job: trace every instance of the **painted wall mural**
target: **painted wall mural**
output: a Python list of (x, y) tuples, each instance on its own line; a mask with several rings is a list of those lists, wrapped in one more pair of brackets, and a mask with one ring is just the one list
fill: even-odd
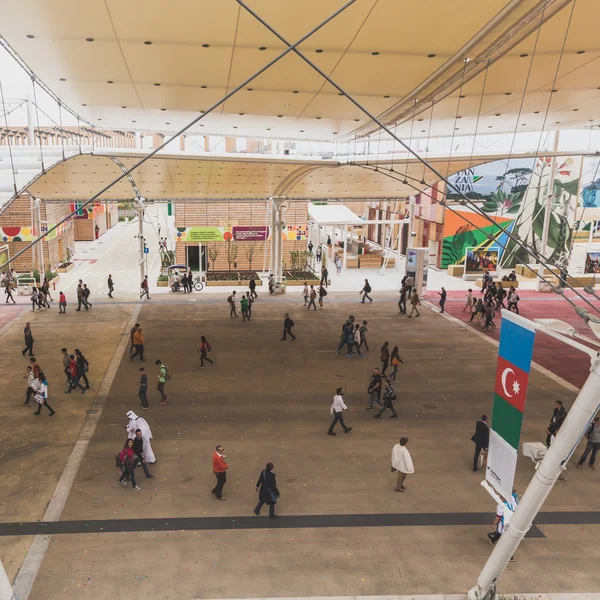
[[(500, 267), (511, 268), (518, 263), (535, 263), (536, 259), (510, 238), (505, 231), (509, 231), (549, 258), (550, 262), (559, 266), (565, 265), (569, 257), (582, 164), (581, 157), (557, 158), (553, 187), (554, 196), (547, 248), (542, 248), (541, 238), (544, 218), (545, 200), (548, 193), (552, 159), (542, 157), (489, 163), (456, 174), (451, 179), (466, 196), (474, 201), (487, 218), (464, 206), (453, 206), (455, 212), (446, 209), (442, 258), (442, 268), (464, 262), (465, 250), (469, 246), (484, 248), (495, 246), (500, 250)], [(454, 192), (448, 194), (448, 200), (459, 199), (459, 195)]]

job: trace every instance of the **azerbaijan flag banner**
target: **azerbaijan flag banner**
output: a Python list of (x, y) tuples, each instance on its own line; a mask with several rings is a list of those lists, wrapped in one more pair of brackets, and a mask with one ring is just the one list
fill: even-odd
[(507, 498), (511, 498), (517, 460), (521, 429), (535, 336), (535, 324), (506, 310), (502, 310), (502, 320), (490, 434), (488, 461), (486, 471), (486, 480), (501, 494)]

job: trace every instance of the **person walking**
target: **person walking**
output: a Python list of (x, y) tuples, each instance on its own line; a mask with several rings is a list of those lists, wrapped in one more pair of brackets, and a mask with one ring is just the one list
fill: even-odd
[(495, 315), (492, 302), (490, 300), (485, 306), (485, 321), (483, 329), (486, 330), (491, 327), (495, 328), (496, 326), (493, 320)]
[(328, 271), (325, 265), (323, 265), (321, 271), (321, 278), (320, 285), (327, 287), (328, 283)]
[(207, 340), (205, 336), (201, 336), (201, 344), (198, 352), (200, 353), (200, 368), (204, 368), (204, 362), (205, 360), (211, 363), (215, 367), (215, 361), (207, 357), (212, 348), (211, 345)]
[(342, 328), (339, 340), (339, 344), (335, 354), (341, 355), (342, 347), (348, 343), (348, 339), (350, 332), (353, 332), (354, 328), (354, 320), (351, 316), (345, 323)]
[(34, 356), (29, 359), (30, 367), (31, 365), (33, 373), (35, 379), (39, 378), (39, 374), (41, 373), (41, 369)]
[(114, 290), (114, 286), (112, 276), (112, 274), (109, 274), (107, 284), (108, 282), (108, 296), (109, 298), (113, 298), (112, 294)]
[(130, 357), (133, 353), (135, 344), (134, 343), (134, 336), (140, 325), (139, 323), (136, 323), (132, 328), (130, 331), (130, 346), (129, 351)]
[(164, 389), (167, 380), (171, 379), (166, 365), (162, 364), (161, 360), (157, 359), (154, 364), (159, 368), (158, 375), (158, 380), (157, 389), (161, 395), (161, 400), (158, 404), (166, 404), (170, 397), (165, 394)]
[(133, 439), (133, 450), (140, 464), (141, 464), (145, 474), (145, 477), (151, 479), (156, 477), (150, 473), (148, 467), (144, 452), (144, 441), (141, 429), (137, 429), (135, 433), (135, 437)]
[(259, 494), (259, 500), (254, 510), (255, 515), (259, 515), (262, 507), (266, 503), (269, 507), (269, 518), (275, 518), (275, 504), (280, 497), (280, 493), (276, 484), (276, 477), (273, 471), (274, 465), (270, 461), (266, 465), (265, 470), (262, 471), (256, 484), (256, 490)]
[(14, 304), (17, 304), (16, 303), (12, 295), (12, 285), (11, 281), (7, 280), (5, 281), (5, 285), (6, 303), (8, 304), (10, 299)]
[(76, 292), (78, 304), (76, 311), (80, 311), (83, 303), (83, 283), (81, 279), (80, 279), (77, 286)]
[(558, 432), (567, 416), (567, 412), (561, 400), (555, 401), (555, 408), (553, 409), (553, 413), (546, 431), (547, 436), (544, 444), (549, 448), (553, 438)]
[(437, 292), (440, 297), (439, 303), (440, 309), (440, 313), (444, 313), (444, 308), (446, 300), (447, 294), (447, 293), (444, 287), (441, 287), (441, 292)]
[(341, 256), (338, 254), (335, 259), (336, 272), (338, 276), (341, 275), (342, 268), (342, 264), (343, 264)]
[(317, 262), (321, 262), (322, 256), (322, 250), (320, 244), (317, 248), (315, 255)]
[(254, 298), (255, 299), (258, 297), (256, 291), (256, 280), (252, 277), (249, 282), (249, 294), (250, 298)]
[(211, 493), (219, 500), (226, 500), (225, 496), (223, 496), (223, 488), (226, 482), (226, 472), (228, 468), (227, 458), (224, 453), (224, 449), (222, 445), (217, 445), (212, 458), (212, 469), (215, 475), (217, 482)]
[(347, 410), (348, 408), (345, 404), (343, 399), (344, 393), (342, 387), (338, 387), (334, 396), (332, 404), (330, 408), (330, 414), (334, 417), (328, 431), (328, 435), (335, 436), (334, 427), (339, 422), (345, 433), (349, 433), (352, 429), (352, 427), (347, 427), (344, 422), (343, 417), (343, 410)]
[(302, 295), (304, 302), (304, 307), (308, 306), (309, 298), (309, 290), (307, 282), (304, 282), (304, 286), (302, 291)]
[(360, 328), (360, 348), (364, 344), (367, 351), (369, 351), (368, 342), (368, 322), (365, 320)]
[(289, 334), (293, 341), (295, 341), (296, 337), (292, 332), (292, 327), (294, 327), (294, 321), (290, 318), (288, 313), (285, 313), (284, 317), (283, 336), (280, 341), (286, 340), (286, 336)]
[(71, 359), (69, 354), (66, 348), (61, 349), (62, 356), (62, 360), (63, 370), (66, 376), (67, 390), (70, 390), (71, 386), (71, 382), (70, 367)]
[(381, 418), (382, 413), (388, 408), (392, 411), (392, 415), (390, 415), (390, 418), (399, 418), (394, 408), (393, 402), (396, 400), (396, 393), (389, 379), (386, 379), (385, 383), (385, 387), (383, 395), (383, 405), (379, 412), (373, 418)]
[(88, 288), (86, 283), (85, 285), (84, 283), (82, 292), (83, 298), (82, 298), (85, 309), (88, 310), (92, 307), (92, 303), (89, 300), (89, 299), (91, 292), (89, 288)]
[(311, 285), (309, 295), (310, 301), (309, 301), (307, 309), (310, 310), (311, 305), (313, 307), (316, 312), (316, 306), (315, 302), (317, 295), (316, 290), (315, 290), (313, 285)]
[(473, 308), (469, 322), (472, 322), (475, 317), (477, 317), (477, 323), (480, 322), (485, 311), (485, 306), (484, 308), (483, 299), (479, 298)]
[(32, 333), (30, 322), (26, 322), (24, 330), (24, 339), (25, 347), (22, 351), (23, 357), (28, 351), (30, 357), (34, 355), (33, 351), (34, 339)]
[(148, 385), (146, 372), (144, 367), (139, 368), (140, 377), (138, 395), (140, 399), (142, 409), (148, 409), (147, 389)]
[(70, 379), (71, 379), (69, 391), (66, 393), (71, 393), (72, 389), (78, 388), (82, 390), (81, 394), (86, 394), (90, 388), (83, 387), (79, 382), (80, 378), (80, 371), (76, 357), (73, 353), (69, 355), (70, 361), (69, 367)]
[(118, 462), (120, 463), (122, 471), (118, 484), (127, 485), (127, 479), (131, 480), (132, 486), (134, 490), (142, 490), (136, 483), (135, 476), (135, 469), (139, 460), (134, 451), (134, 444), (133, 439), (130, 438), (126, 440), (123, 450), (118, 456)]
[(504, 304), (504, 300), (507, 295), (507, 290), (501, 285), (503, 284), (499, 282), (496, 297), (496, 301), (495, 310), (500, 310), (501, 307), (505, 309), (508, 307)]
[(394, 347), (391, 353), (391, 358), (390, 362), (393, 369), (390, 379), (395, 382), (399, 365), (404, 363), (403, 362), (399, 355), (399, 350), (398, 346), (394, 346)]
[(132, 411), (128, 411), (126, 415), (129, 420), (128, 424), (124, 426), (130, 439), (136, 438), (136, 432), (138, 429), (141, 431), (144, 443), (144, 455), (147, 462), (151, 464), (156, 463), (156, 458), (152, 449), (151, 442), (152, 438), (153, 438), (151, 430), (146, 420)]
[(359, 356), (359, 358), (363, 358), (363, 355), (360, 349), (361, 343), (360, 323), (356, 323), (354, 326), (354, 341), (353, 348), (355, 348), (356, 352)]
[(135, 349), (134, 353), (130, 355), (130, 361), (133, 362), (133, 359), (139, 355), (140, 357), (140, 361), (144, 361), (144, 344), (145, 342), (144, 337), (143, 328), (138, 325), (133, 334), (133, 345)]
[(365, 410), (374, 410), (374, 402), (382, 406), (381, 399), (380, 401), (382, 381), (382, 377), (378, 368), (374, 368), (368, 387), (368, 393), (369, 403)]
[(472, 289), (470, 287), (467, 294), (466, 295), (466, 303), (464, 307), (462, 312), (465, 312), (467, 309), (470, 314), (474, 313), (473, 312), (473, 303), (474, 305)]
[(67, 304), (66, 296), (61, 290), (59, 293), (59, 314), (66, 314), (66, 310)]
[(245, 295), (244, 293), (240, 301), (240, 306), (243, 319), (243, 321), (250, 320), (249, 309), (249, 302)]
[(407, 292), (407, 288), (404, 286), (402, 286), (399, 292), (399, 299), (398, 304), (399, 310), (399, 314), (406, 314), (406, 306)]
[(414, 279), (411, 275), (407, 275), (404, 284), (405, 289), (406, 287), (407, 293), (407, 297), (410, 299), (412, 295), (414, 283)]
[(473, 460), (473, 472), (478, 471), (480, 457), (483, 450), (485, 458), (487, 455), (489, 444), (489, 430), (488, 417), (485, 413), (476, 423), (476, 427), (475, 432), (471, 438), (475, 445), (475, 450)]
[(314, 247), (312, 241), (313, 240), (310, 240), (308, 246), (308, 251), (311, 255), (313, 253), (313, 249)]
[(363, 294), (361, 303), (365, 303), (365, 299), (368, 298), (371, 304), (373, 300), (369, 295), (369, 294), (372, 290), (372, 289), (369, 283), (368, 279), (365, 279), (365, 283), (364, 283), (363, 287), (359, 293)]
[(77, 363), (77, 374), (78, 378), (83, 378), (87, 389), (90, 387), (88, 379), (86, 374), (89, 370), (89, 363), (85, 357), (79, 349), (74, 349), (75, 356)]
[(319, 285), (318, 294), (318, 302), (319, 304), (321, 309), (323, 309), (323, 304), (324, 304), (323, 300), (326, 295), (327, 295), (327, 291), (325, 287), (323, 285)]
[(227, 301), (230, 307), (230, 318), (237, 318), (238, 316), (236, 309), (236, 305), (235, 303), (236, 297), (236, 293), (234, 290), (231, 295), (227, 298)]
[[(409, 318), (412, 318), (413, 312), (416, 312), (416, 317), (417, 317), (421, 316), (418, 310), (418, 306), (421, 304), (418, 292), (415, 290), (410, 297), (411, 309), (411, 313), (409, 314)], [(408, 283), (408, 278), (407, 281)]]
[(508, 304), (508, 310), (509, 310), (519, 315), (518, 303), (520, 299), (518, 294), (515, 288), (511, 286), (509, 291), (507, 300)]
[(30, 300), (32, 304), (32, 311), (35, 311), (37, 305), (38, 310), (42, 310), (38, 303), (38, 291), (36, 287), (33, 287), (32, 290), (31, 297), (30, 295)]
[(149, 295), (149, 286), (148, 277), (149, 276), (145, 275), (144, 279), (141, 283), (141, 288), (140, 299), (142, 299), (145, 295), (148, 300), (151, 299)]
[(26, 401), (22, 404), (27, 405), (30, 401), (31, 397), (35, 394), (35, 392), (32, 386), (33, 382), (35, 378), (33, 374), (33, 369), (31, 366), (27, 366), (26, 369), (27, 373), (25, 377), (27, 380)]
[(395, 488), (395, 491), (400, 492), (405, 492), (406, 488), (404, 484), (409, 474), (414, 474), (414, 467), (412, 459), (407, 447), (406, 447), (410, 439), (406, 437), (402, 437), (399, 442), (393, 448), (391, 458), (391, 472), (397, 472), (397, 480)]
[(34, 397), (38, 405), (38, 410), (32, 414), (39, 416), (40, 414), (42, 405), (49, 409), (49, 416), (53, 416), (55, 412), (47, 402), (48, 394), (48, 383), (46, 377), (43, 372), (40, 372), (38, 378), (34, 380), (31, 384), (35, 394)]
[(590, 468), (595, 469), (595, 462), (597, 454), (600, 449), (600, 416), (597, 416), (586, 433), (587, 441), (586, 449), (575, 467), (579, 469), (584, 465), (587, 458), (591, 451), (591, 457), (589, 463)]
[(380, 350), (380, 359), (382, 364), (382, 368), (381, 375), (384, 376), (386, 375), (386, 371), (389, 365), (390, 352), (389, 351), (389, 342), (386, 340)]

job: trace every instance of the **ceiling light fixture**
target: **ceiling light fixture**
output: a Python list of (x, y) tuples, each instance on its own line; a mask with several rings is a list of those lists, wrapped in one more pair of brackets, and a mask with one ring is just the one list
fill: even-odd
[(315, 52), (318, 53), (323, 53), (323, 49), (316, 49)]
[(429, 57), (427, 58), (432, 58), (436, 57), (436, 54), (432, 53), (431, 53), (427, 55)]
[(333, 132), (333, 135), (337, 135), (338, 132)]
[(323, 117), (318, 116), (314, 118), (318, 119), (316, 120), (319, 120)]
[(586, 51), (584, 50), (580, 50), (576, 52), (578, 53), (576, 54), (580, 55), (585, 54)]
[(390, 95), (384, 95), (384, 99), (386, 99), (390, 98)]
[(136, 123), (136, 120), (132, 120), (132, 123)]
[(162, 85), (159, 83), (154, 83), (154, 86), (159, 87)]
[(262, 46), (258, 48), (260, 49), (258, 50), (263, 51), (267, 49), (267, 48), (263, 46)]
[(268, 128), (265, 130), (270, 131), (271, 131), (271, 128)]
[(148, 46), (152, 45), (152, 41), (144, 41), (144, 44)]
[(80, 106), (86, 107), (87, 105), (88, 104), (83, 104)]
[(534, 111), (534, 114), (538, 114), (541, 112), (539, 111)]
[(504, 94), (505, 96), (509, 96), (512, 95), (512, 92), (505, 92)]
[(208, 86), (204, 85), (199, 86), (203, 89), (207, 89), (207, 87)]
[(106, 84), (112, 84), (115, 82), (111, 80), (110, 80), (106, 82), (108, 83)]
[(128, 107), (124, 106), (121, 106), (122, 109), (126, 109)]
[(245, 113), (242, 112), (237, 114), (239, 114), (239, 116), (244, 116)]
[(300, 92), (297, 90), (293, 90), (292, 94), (293, 92), (293, 94), (297, 94)]
[(576, 108), (572, 110), (575, 112), (580, 111), (578, 110), (580, 109)]
[(35, 36), (31, 34), (27, 34), (26, 37), (29, 39), (34, 39)]
[(459, 98), (462, 99), (466, 98), (466, 95), (460, 95)]
[(528, 56), (528, 53), (524, 53), (520, 54), (520, 57), (523, 58)]
[(375, 51), (371, 53), (373, 56), (377, 56), (381, 53), (378, 51)]
[(494, 116), (498, 117), (501, 116), (501, 113), (496, 113)]
[(208, 48), (211, 46), (208, 44), (202, 44), (202, 47), (204, 48)]
[(166, 125), (170, 125), (171, 123), (170, 122), (166, 122)]
[(277, 115), (278, 118), (282, 118), (284, 116), (282, 115)]
[(464, 117), (460, 116), (455, 117), (458, 119), (462, 119)]
[(94, 38), (89, 37), (85, 39), (87, 40), (85, 41), (90, 42), (94, 42)]
[(361, 120), (357, 118), (353, 120), (356, 122), (359, 122)]
[(300, 130), (300, 133), (304, 133), (304, 130)]
[(164, 111), (168, 110), (165, 108), (161, 108), (160, 110), (164, 112)]
[(64, 82), (67, 80), (64, 78), (60, 78), (59, 81)]
[(551, 92), (554, 93), (558, 92), (560, 90), (556, 89), (552, 89)]
[(251, 92), (255, 90), (252, 88), (247, 88), (247, 91)]

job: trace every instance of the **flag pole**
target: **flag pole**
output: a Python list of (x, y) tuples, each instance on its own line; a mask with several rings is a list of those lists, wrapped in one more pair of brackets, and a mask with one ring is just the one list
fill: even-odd
[[(552, 489), (570, 457), (582, 438), (600, 407), (600, 356), (594, 352), (591, 362), (590, 373), (558, 433), (537, 469), (518, 505), (507, 528), (497, 543), (479, 576), (476, 585), (468, 593), (468, 600), (493, 600), (496, 596), (496, 583), (519, 546)], [(552, 332), (554, 336), (571, 345), (572, 341)], [(547, 327), (536, 324), (536, 329), (548, 333)]]

